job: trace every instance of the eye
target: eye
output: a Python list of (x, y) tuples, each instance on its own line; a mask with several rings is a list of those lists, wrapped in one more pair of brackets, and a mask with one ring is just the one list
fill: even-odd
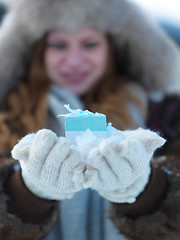
[(66, 47), (68, 47), (66, 43), (49, 43), (46, 45), (50, 48), (56, 49), (59, 50), (64, 50), (68, 48)]
[(88, 43), (84, 43), (83, 46), (84, 48), (88, 49), (92, 49), (97, 47), (98, 45), (98, 43), (96, 42), (86, 42)]

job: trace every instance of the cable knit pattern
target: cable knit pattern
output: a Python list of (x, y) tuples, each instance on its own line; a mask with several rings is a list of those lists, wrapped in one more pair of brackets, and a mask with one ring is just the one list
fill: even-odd
[(27, 187), (36, 195), (43, 198), (57, 200), (61, 200), (65, 198), (71, 198), (74, 194), (76, 192), (82, 189), (84, 184), (88, 187), (91, 182), (94, 178), (94, 172), (97, 172), (93, 169), (88, 169), (88, 174), (86, 174), (87, 167), (83, 162), (82, 164), (80, 154), (75, 146), (69, 144), (67, 140), (63, 137), (58, 138), (56, 134), (51, 131), (46, 129), (42, 129), (35, 134), (30, 134), (21, 139), (19, 143), (13, 148), (12, 153), (13, 158), (19, 161), (21, 166), (23, 179)]
[(143, 192), (149, 180), (149, 178), (151, 171), (150, 165), (149, 164), (146, 171), (145, 169), (145, 173), (133, 183), (133, 184), (126, 188), (110, 192), (99, 192), (101, 196), (112, 202), (121, 203), (131, 203), (135, 202), (138, 195), (142, 192)]
[[(98, 170), (98, 177), (94, 184), (90, 187), (99, 191), (101, 195), (114, 202), (134, 202), (137, 196), (141, 193), (148, 181), (150, 172), (149, 164), (155, 150), (160, 147), (165, 143), (165, 139), (159, 136), (156, 133), (149, 130), (140, 129), (129, 131), (124, 131), (123, 133), (125, 137), (120, 143), (118, 137), (111, 137), (100, 142), (99, 146), (91, 150), (89, 156), (88, 163), (92, 166)], [(122, 194), (122, 197), (118, 196)]]

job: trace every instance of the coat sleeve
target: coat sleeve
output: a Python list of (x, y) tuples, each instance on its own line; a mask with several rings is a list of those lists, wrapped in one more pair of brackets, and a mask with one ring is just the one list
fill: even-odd
[[(128, 240), (133, 240), (135, 239), (142, 240), (146, 239), (151, 240), (157, 240), (162, 239), (166, 240), (173, 239), (179, 239), (180, 234), (180, 230), (179, 226), (180, 222), (180, 183), (179, 176), (180, 178), (180, 173), (179, 152), (176, 157), (170, 154), (166, 155), (163, 155), (153, 159), (152, 164), (152, 174), (149, 182), (144, 192), (138, 197), (137, 201), (133, 204), (111, 204), (110, 211), (110, 216), (118, 230), (127, 237)], [(166, 178), (167, 186), (164, 185), (164, 181)]]
[(25, 186), (21, 178), (20, 170), (15, 170), (16, 164), (8, 160), (9, 161), (4, 161), (4, 163), (0, 165), (0, 225), (0, 239), (7, 240), (12, 240), (16, 239), (21, 240), (30, 240), (28, 239), (38, 240), (43, 238), (51, 228), (55, 222), (58, 216), (58, 202), (41, 199), (33, 195)]
[(112, 203), (112, 204), (118, 211), (127, 216), (133, 217), (137, 217), (144, 214), (150, 213), (156, 209), (159, 205), (160, 204), (162, 199), (163, 199), (167, 184), (166, 185), (166, 180), (164, 172), (161, 169), (152, 167), (151, 165), (151, 174), (150, 179), (145, 189), (137, 198), (135, 202), (131, 204), (125, 203), (121, 204), (117, 203)]

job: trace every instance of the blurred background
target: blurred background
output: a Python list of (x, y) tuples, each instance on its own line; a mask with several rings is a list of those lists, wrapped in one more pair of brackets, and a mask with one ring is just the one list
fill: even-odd
[(5, 13), (5, 8), (2, 2), (0, 0), (0, 24), (1, 22), (1, 21)]
[(142, 7), (146, 12), (159, 22), (159, 23), (177, 42), (180, 46), (180, 0), (131, 0), (131, 1), (136, 3)]

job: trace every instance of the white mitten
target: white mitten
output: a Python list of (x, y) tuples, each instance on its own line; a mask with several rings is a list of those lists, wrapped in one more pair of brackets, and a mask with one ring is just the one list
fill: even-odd
[(30, 134), (21, 139), (19, 143), (13, 147), (12, 154), (13, 158), (19, 161), (21, 166), (23, 179), (27, 187), (36, 195), (43, 198), (49, 199), (60, 200), (66, 198), (71, 198), (74, 194), (76, 192), (82, 189), (85, 184), (86, 188), (91, 182), (95, 176), (96, 172), (92, 169), (88, 169), (88, 168), (85, 164), (81, 162), (81, 158), (79, 153), (75, 146), (70, 145), (64, 137), (58, 138), (55, 133), (49, 130), (43, 129), (34, 134)]
[(123, 131), (124, 139), (120, 142), (118, 137), (114, 136), (104, 140), (100, 143), (98, 147), (92, 149), (89, 154), (88, 162), (90, 165), (98, 170), (98, 176), (96, 182), (92, 184), (92, 188), (97, 190), (100, 194), (109, 200), (115, 202), (127, 202), (131, 203), (135, 201), (137, 196), (143, 191), (148, 181), (150, 173), (150, 161), (152, 157), (155, 150), (160, 147), (165, 143), (165, 139), (164, 139), (157, 134), (149, 130), (144, 130), (140, 128), (139, 129), (130, 131)]

